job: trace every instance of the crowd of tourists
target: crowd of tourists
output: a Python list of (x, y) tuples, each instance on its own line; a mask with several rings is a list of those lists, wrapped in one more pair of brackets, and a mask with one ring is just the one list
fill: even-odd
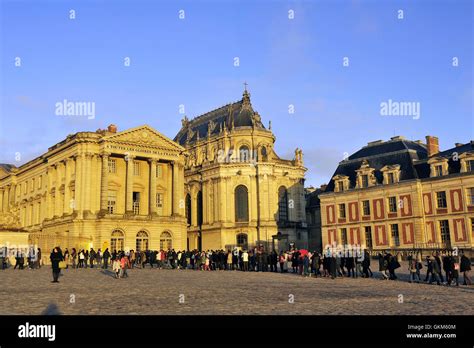
[[(86, 249), (61, 249), (57, 247), (51, 252), (50, 259), (53, 270), (53, 282), (57, 282), (61, 269), (72, 267), (73, 269), (88, 268), (112, 269), (116, 278), (128, 277), (127, 269), (138, 268), (213, 271), (274, 272), (297, 274), (306, 277), (327, 277), (333, 279), (342, 277), (363, 278), (375, 277), (371, 267), (371, 256), (367, 250), (361, 251), (360, 254), (338, 255), (327, 250), (323, 253), (313, 252), (303, 249), (278, 252), (274, 250), (268, 252), (262, 247), (246, 250), (236, 248), (232, 250), (184, 251), (166, 250), (117, 251)], [(463, 285), (471, 285), (470, 273), (471, 269), (471, 260), (463, 253), (459, 256), (449, 252), (438, 252), (426, 257), (423, 264), (420, 252), (407, 255), (409, 282), (423, 282), (458, 286), (460, 274), (463, 274)], [(396, 272), (401, 266), (402, 257), (400, 253), (394, 255), (388, 252), (380, 252), (376, 257), (381, 280), (397, 280)], [(26, 254), (18, 252), (14, 269), (24, 269), (26, 260), (26, 268), (35, 269), (41, 267), (41, 249), (37, 249), (36, 254), (31, 252)], [(3, 269), (7, 267), (5, 257), (0, 262)], [(422, 280), (422, 268), (426, 268), (424, 279)]]

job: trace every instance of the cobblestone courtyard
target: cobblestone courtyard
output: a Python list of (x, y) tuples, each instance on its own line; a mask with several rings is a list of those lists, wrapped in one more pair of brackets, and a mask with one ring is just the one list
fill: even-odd
[[(405, 281), (384, 281), (377, 279), (353, 279), (305, 278), (291, 274), (242, 272), (175, 270), (139, 269), (129, 270), (129, 278), (116, 280), (110, 270), (86, 269), (70, 269), (63, 271), (58, 284), (51, 284), (51, 267), (44, 267), (39, 270), (0, 270), (0, 314), (191, 314), (390, 314), (433, 314), (437, 315), (460, 314), (474, 315), (474, 287), (452, 287), (421, 284), (411, 284)], [(406, 273), (399, 277), (406, 281)]]

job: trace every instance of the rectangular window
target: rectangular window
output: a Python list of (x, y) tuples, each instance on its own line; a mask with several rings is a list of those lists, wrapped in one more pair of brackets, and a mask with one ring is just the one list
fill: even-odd
[(388, 173), (387, 176), (387, 180), (388, 184), (393, 184), (395, 182), (394, 177), (394, 173)]
[(393, 196), (388, 198), (389, 207), (389, 211), (390, 213), (394, 213), (398, 211), (397, 210), (396, 197)]
[(470, 219), (471, 223), (471, 233), (473, 233), (474, 235), (474, 218), (472, 218)]
[(392, 245), (398, 247), (400, 246), (399, 233), (398, 224), (392, 224), (391, 227)]
[(346, 228), (342, 228), (341, 231), (341, 243), (342, 245), (346, 245), (347, 243), (347, 230)]
[(109, 191), (108, 194), (108, 212), (109, 214), (113, 214), (115, 213), (116, 205), (116, 195), (117, 195), (116, 191)]
[(448, 220), (443, 220), (439, 221), (439, 222), (441, 238), (442, 243), (449, 243), (450, 241), (450, 235), (449, 224)]
[(162, 214), (163, 216), (163, 194), (161, 193), (156, 193), (156, 202), (157, 214), (161, 216)]
[(362, 187), (364, 188), (368, 187), (368, 175), (362, 175)]
[(366, 216), (370, 216), (370, 201), (368, 200), (366, 200), (362, 202), (363, 204), (363, 215)]
[(114, 159), (109, 158), (108, 161), (108, 172), (111, 173), (116, 173), (116, 160)]
[(469, 188), (467, 189), (468, 195), (468, 204), (470, 205), (474, 205), (474, 186), (473, 188)]
[(366, 247), (370, 249), (371, 249), (373, 244), (372, 243), (372, 237), (371, 230), (371, 226), (365, 226), (365, 231)]
[(35, 180), (33, 177), (31, 187), (31, 191), (32, 193), (35, 189)]
[(446, 193), (443, 191), (436, 193), (437, 197), (437, 208), (447, 208), (447, 206)]
[(339, 192), (345, 191), (344, 190), (344, 185), (343, 181), (339, 181), (338, 184), (338, 188)]
[(162, 178), (162, 166), (158, 164), (156, 167), (156, 177), (158, 178)]
[(137, 215), (140, 213), (140, 193), (138, 192), (133, 192), (133, 212), (136, 216)]
[(140, 163), (136, 161), (133, 164), (134, 175), (137, 176), (141, 175), (140, 174)]
[(442, 165), (436, 165), (435, 168), (435, 175), (438, 177), (443, 175), (442, 169)]
[(345, 204), (339, 204), (339, 217), (342, 218), (346, 218), (346, 215)]
[(467, 160), (466, 163), (466, 168), (467, 172), (474, 172), (474, 160)]

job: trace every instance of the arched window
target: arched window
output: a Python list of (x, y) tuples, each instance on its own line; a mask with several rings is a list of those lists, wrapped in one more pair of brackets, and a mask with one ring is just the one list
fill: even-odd
[(244, 249), (246, 249), (248, 244), (248, 238), (247, 234), (243, 233), (238, 233), (236, 237), (237, 246), (241, 247)]
[(287, 189), (283, 186), (281, 186), (278, 191), (278, 220), (281, 221), (287, 221), (288, 219), (288, 198)]
[(235, 188), (235, 218), (236, 222), (246, 222), (249, 220), (248, 215), (248, 192), (247, 187), (243, 185), (240, 185)]
[(200, 190), (197, 195), (197, 225), (200, 226), (202, 225), (203, 221), (203, 200), (202, 193)]
[(148, 250), (149, 246), (149, 240), (148, 233), (144, 231), (140, 231), (137, 233), (136, 240), (136, 251), (138, 252)]
[(240, 162), (249, 162), (250, 160), (250, 151), (248, 147), (244, 145), (240, 147), (239, 152), (239, 156)]
[(124, 250), (124, 233), (120, 230), (117, 229), (113, 231), (111, 235), (111, 244), (110, 252)]
[(172, 236), (170, 232), (166, 231), (165, 231), (161, 233), (160, 238), (160, 250), (171, 250), (172, 248)]
[(188, 227), (189, 226), (191, 225), (191, 198), (190, 194), (187, 194), (186, 197), (185, 209)]
[(261, 151), (261, 161), (263, 162), (267, 162), (268, 157), (267, 156), (267, 150), (265, 146), (262, 146)]

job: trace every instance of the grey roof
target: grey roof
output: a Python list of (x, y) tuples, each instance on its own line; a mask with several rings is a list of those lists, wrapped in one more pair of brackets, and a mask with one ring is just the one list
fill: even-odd
[[(329, 183), (325, 191), (328, 192), (334, 191), (334, 181), (332, 178), (336, 175), (344, 175), (349, 177), (350, 183), (350, 188), (355, 187), (357, 171), (365, 159), (371, 168), (375, 169), (374, 174), (378, 183), (382, 183), (383, 179), (383, 175), (380, 169), (387, 165), (400, 165), (400, 181), (414, 179), (422, 179), (430, 177), (430, 167), (428, 163), (428, 154), (426, 145), (419, 142), (409, 140), (399, 137), (394, 137), (391, 141), (370, 143), (354, 153), (347, 160), (340, 162)], [(444, 157), (449, 158), (448, 162), (449, 166), (449, 174), (460, 172), (460, 161), (453, 160), (453, 153), (461, 154), (465, 152), (470, 152), (474, 151), (474, 140), (470, 142), (438, 153), (430, 157)]]
[(12, 168), (16, 168), (16, 166), (15, 165), (0, 163), (0, 167), (5, 170), (5, 171), (10, 172)]
[(185, 118), (183, 121), (183, 126), (174, 139), (181, 145), (194, 142), (199, 138), (203, 138), (207, 137), (209, 131), (211, 136), (217, 135), (225, 128), (229, 131), (232, 127), (236, 128), (245, 127), (254, 127), (265, 129), (258, 114), (253, 109), (250, 100), (250, 94), (244, 90), (243, 98), (239, 101), (225, 105), (195, 118), (189, 121)]

